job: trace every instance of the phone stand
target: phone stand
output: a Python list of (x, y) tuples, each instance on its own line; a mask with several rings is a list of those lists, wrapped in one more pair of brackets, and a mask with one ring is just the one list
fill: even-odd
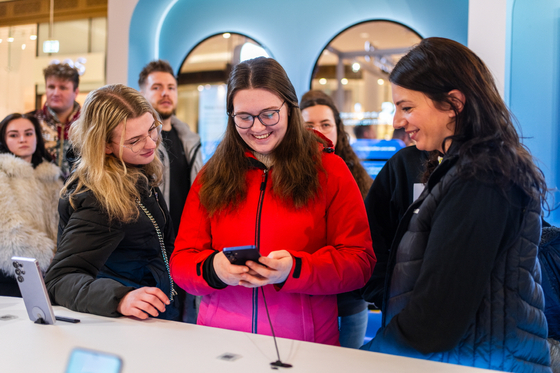
[(41, 317), (40, 317), (33, 323), (37, 324), (48, 325), (48, 323)]

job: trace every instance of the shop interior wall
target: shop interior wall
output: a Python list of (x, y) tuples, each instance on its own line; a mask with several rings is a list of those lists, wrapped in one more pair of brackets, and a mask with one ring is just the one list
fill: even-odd
[[(524, 138), (523, 142), (528, 146), (544, 173), (549, 187), (555, 189), (559, 187), (560, 177), (560, 17), (560, 0), (509, 0), (510, 36), (508, 43), (506, 74), (506, 98), (511, 110), (519, 122)], [(545, 219), (553, 222), (556, 226), (560, 226), (560, 211), (558, 209)], [(548, 201), (554, 205), (560, 205), (560, 193), (553, 191), (554, 200)]]
[(267, 48), (286, 70), (299, 96), (308, 90), (313, 67), (319, 55), (330, 40), (343, 30), (357, 23), (370, 20), (384, 20), (395, 21), (411, 28), (423, 37), (442, 36), (456, 40), (466, 45), (468, 22), (468, 0), (454, 0), (451, 7), (448, 0), (341, 0), (308, 1), (288, 0), (281, 2), (254, 0), (233, 1), (215, 0), (202, 2), (193, 0), (139, 0), (131, 19), (129, 46), (128, 84), (135, 87), (140, 69), (153, 58), (165, 58), (177, 70), (189, 51), (209, 36), (225, 32), (236, 32), (249, 36)]

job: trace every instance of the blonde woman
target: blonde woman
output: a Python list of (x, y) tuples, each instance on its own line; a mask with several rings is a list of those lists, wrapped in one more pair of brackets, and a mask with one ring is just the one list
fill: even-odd
[(71, 126), (71, 140), (78, 156), (74, 171), (63, 188), (60, 201), (59, 247), (45, 278), (50, 297), (55, 302), (73, 310), (114, 317), (122, 315), (145, 319), (151, 316), (174, 320), (180, 320), (180, 303), (169, 272), (168, 259), (172, 252), (174, 235), (167, 207), (157, 186), (161, 180), (162, 166), (157, 149), (160, 143), (161, 124), (155, 111), (139, 92), (123, 85), (109, 85), (91, 92), (86, 99), (80, 119)]

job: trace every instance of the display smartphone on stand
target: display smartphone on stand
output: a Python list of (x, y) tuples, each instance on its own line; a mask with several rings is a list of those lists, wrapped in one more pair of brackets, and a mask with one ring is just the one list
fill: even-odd
[(244, 265), (246, 261), (250, 260), (258, 263), (258, 259), (261, 257), (260, 253), (254, 245), (248, 245), (250, 246), (245, 246), (227, 247), (223, 249), (223, 252), (226, 257), (232, 264), (239, 265)]
[(81, 348), (74, 348), (71, 353), (66, 370), (66, 373), (118, 373), (122, 372), (122, 368), (123, 364), (122, 359), (118, 356), (113, 354)]
[(23, 298), (29, 318), (37, 324), (54, 324), (56, 320), (76, 323), (81, 320), (71, 318), (59, 317), (54, 315), (43, 278), (36, 259), (32, 258), (20, 257), (15, 256), (11, 258), (19, 288)]

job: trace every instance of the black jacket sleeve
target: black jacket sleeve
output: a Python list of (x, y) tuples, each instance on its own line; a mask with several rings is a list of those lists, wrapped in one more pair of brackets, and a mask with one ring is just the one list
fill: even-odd
[(117, 226), (110, 226), (106, 223), (107, 218), (92, 201), (86, 201), (69, 215), (67, 211), (69, 205), (67, 200), (61, 200), (59, 204), (61, 219), (69, 219), (61, 222), (59, 233), (58, 250), (46, 274), (45, 281), (50, 298), (55, 303), (76, 311), (114, 317), (121, 316), (117, 311), (118, 304), (123, 297), (135, 288), (125, 286), (114, 280), (105, 278), (96, 279), (97, 274), (124, 237), (123, 231)]
[(413, 200), (413, 194), (414, 184), (420, 183), (425, 161), (428, 159), (428, 153), (419, 150), (414, 146), (403, 149), (396, 153), (385, 165), (375, 179), (365, 201), (366, 209), (373, 243), (373, 247), (377, 260), (373, 273), (369, 281), (360, 291), (360, 295), (367, 301), (375, 304), (380, 310), (382, 307), (384, 288), (390, 249), (400, 221)]
[(521, 207), (515, 207), (496, 187), (485, 185), (475, 180), (457, 180), (451, 187), (439, 203), (433, 218), (422, 267), (409, 302), (401, 312), (392, 318), (388, 325), (380, 331), (368, 347), (372, 351), (424, 358), (426, 354), (447, 351), (457, 345), (474, 319), (483, 297), (483, 293), (489, 281), (498, 252), (506, 246), (518, 229), (522, 214)]

